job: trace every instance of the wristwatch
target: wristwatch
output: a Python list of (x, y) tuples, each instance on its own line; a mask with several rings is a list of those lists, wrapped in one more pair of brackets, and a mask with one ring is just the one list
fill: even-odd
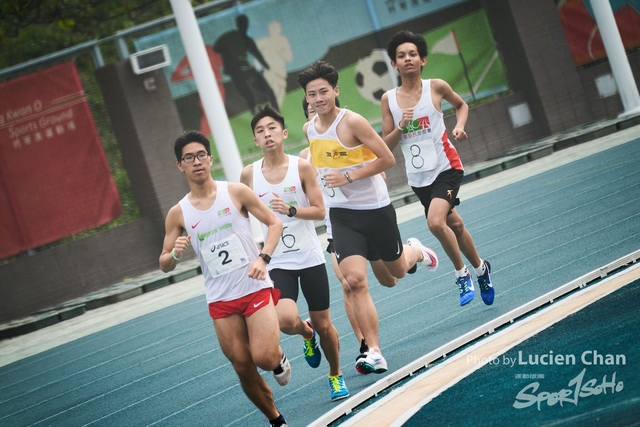
[(269, 264), (271, 260), (271, 256), (270, 256), (267, 254), (263, 253), (259, 253), (259, 257), (263, 258), (263, 260), (267, 263), (265, 264)]
[(293, 217), (297, 214), (297, 210), (296, 207), (292, 206), (290, 206), (289, 209), (289, 213), (286, 215), (289, 217)]

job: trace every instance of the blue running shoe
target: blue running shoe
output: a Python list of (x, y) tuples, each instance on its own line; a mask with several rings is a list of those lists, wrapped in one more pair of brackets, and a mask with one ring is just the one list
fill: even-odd
[(343, 399), (349, 396), (349, 392), (347, 388), (342, 375), (337, 375), (335, 376), (330, 376), (328, 377), (331, 390), (331, 401), (335, 401)]
[(308, 339), (303, 337), (304, 345), (304, 356), (309, 366), (313, 368), (317, 368), (320, 364), (322, 356), (317, 341), (317, 335), (315, 330), (310, 320), (308, 318), (306, 321), (313, 330), (312, 336)]
[(467, 304), (472, 301), (475, 295), (475, 292), (472, 279), (470, 274), (463, 277), (459, 277), (456, 279), (456, 283), (459, 288), (460, 294), (460, 306), (463, 306)]
[(478, 284), (480, 288), (482, 300), (487, 305), (491, 305), (493, 304), (495, 292), (491, 282), (490, 274), (491, 270), (491, 266), (489, 262), (485, 260), (484, 262), (485, 266), (485, 273), (477, 277)]

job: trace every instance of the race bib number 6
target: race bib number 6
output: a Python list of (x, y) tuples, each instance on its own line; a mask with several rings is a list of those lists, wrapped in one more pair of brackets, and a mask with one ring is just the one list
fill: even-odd
[(283, 231), (279, 242), (274, 252), (273, 256), (275, 257), (279, 255), (288, 253), (308, 250), (312, 248), (312, 244), (309, 238), (308, 230), (304, 220), (295, 220), (283, 224)]
[(347, 197), (344, 194), (338, 187), (328, 188), (323, 177), (319, 176), (321, 188), (325, 196), (333, 203), (343, 203), (348, 201)]
[(201, 254), (212, 276), (217, 277), (229, 273), (249, 264), (249, 259), (240, 240), (235, 233), (227, 238), (213, 243), (201, 249)]

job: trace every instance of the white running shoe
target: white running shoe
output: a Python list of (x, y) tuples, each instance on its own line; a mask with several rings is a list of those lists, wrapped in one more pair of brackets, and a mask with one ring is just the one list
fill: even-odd
[(288, 384), (290, 380), (291, 376), (291, 367), (289, 362), (286, 356), (283, 351), (281, 360), (277, 368), (273, 370), (273, 374), (276, 380), (279, 385), (284, 386)]
[(422, 245), (420, 241), (416, 238), (409, 238), (407, 242), (408, 245), (414, 247), (420, 248), (423, 254), (423, 259), (420, 263), (424, 266), (430, 271), (435, 271), (438, 267), (439, 264), (438, 257), (435, 251)]
[(371, 350), (365, 353), (366, 357), (359, 358), (356, 363), (356, 370), (361, 373), (366, 374), (371, 373), (375, 373), (379, 374), (387, 371), (387, 362), (381, 354), (374, 350)]

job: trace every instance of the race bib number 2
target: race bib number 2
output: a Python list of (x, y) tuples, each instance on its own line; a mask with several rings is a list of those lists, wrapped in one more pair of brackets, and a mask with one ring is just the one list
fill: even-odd
[(212, 276), (217, 277), (229, 273), (249, 264), (249, 259), (240, 240), (235, 233), (227, 238), (215, 242), (208, 246), (202, 248), (201, 251), (202, 256)]

